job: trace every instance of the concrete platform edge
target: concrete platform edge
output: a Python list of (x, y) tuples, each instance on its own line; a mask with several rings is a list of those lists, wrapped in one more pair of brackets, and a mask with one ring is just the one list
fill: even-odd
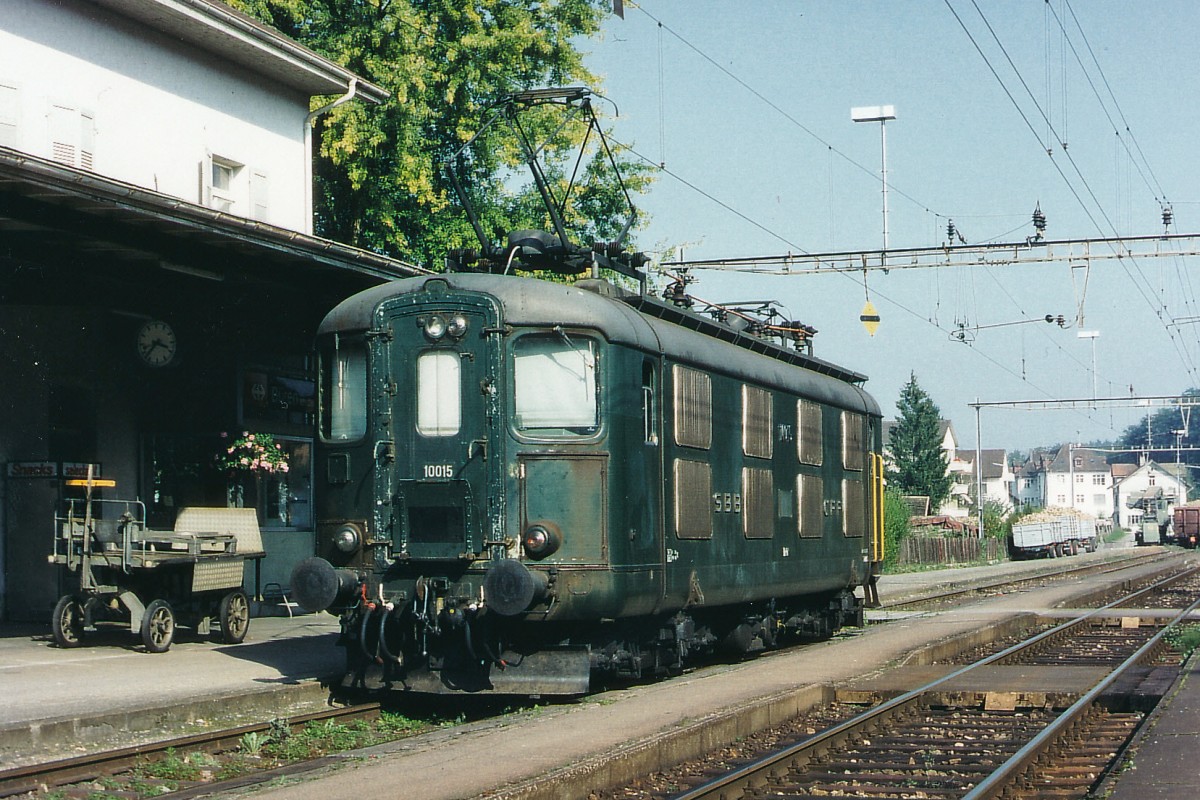
[(688, 724), (630, 744), (615, 753), (609, 753), (527, 780), (516, 786), (506, 787), (485, 795), (491, 800), (586, 800), (596, 788), (625, 785), (648, 773), (665, 770), (683, 761), (701, 756), (746, 737), (778, 725), (813, 708), (833, 702), (834, 690), (830, 685), (811, 684), (764, 698), (744, 707), (723, 709)]
[[(1142, 723), (1132, 739), (1127, 743), (1121, 756), (1122, 764), (1121, 771), (1108, 775), (1096, 788), (1093, 793), (1096, 797), (1113, 798), (1121, 796), (1131, 788), (1129, 784), (1122, 789), (1121, 782), (1130, 768), (1136, 769), (1139, 754), (1147, 743), (1160, 719), (1171, 712), (1171, 704), (1183, 690), (1189, 676), (1200, 664), (1200, 650), (1195, 650), (1181, 667), (1174, 683)], [(1146, 788), (1139, 785), (1138, 790)]]
[(99, 749), (110, 749), (113, 736), (132, 733), (145, 735), (144, 743), (154, 742), (223, 725), (249, 724), (262, 719), (264, 714), (279, 717), (314, 711), (328, 705), (329, 689), (318, 681), (304, 681), (286, 688), (266, 687), (256, 691), (203, 696), (189, 702), (165, 708), (151, 704), (141, 707), (91, 715), (83, 714), (0, 727), (0, 766), (11, 767), (17, 762), (28, 763), (45, 757), (64, 758)]

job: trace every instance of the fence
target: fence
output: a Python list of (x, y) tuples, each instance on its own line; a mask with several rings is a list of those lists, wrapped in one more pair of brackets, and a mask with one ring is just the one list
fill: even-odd
[(1004, 541), (989, 537), (982, 539), (971, 536), (952, 537), (913, 535), (904, 539), (900, 544), (897, 560), (899, 565), (965, 563), (1007, 559), (1007, 551)]

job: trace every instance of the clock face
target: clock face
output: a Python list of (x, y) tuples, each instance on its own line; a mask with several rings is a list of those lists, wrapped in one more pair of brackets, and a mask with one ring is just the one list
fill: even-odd
[(162, 367), (167, 365), (175, 358), (177, 347), (176, 335), (170, 325), (160, 320), (152, 320), (143, 324), (137, 333), (136, 342), (136, 349), (139, 356), (146, 365), (154, 367)]

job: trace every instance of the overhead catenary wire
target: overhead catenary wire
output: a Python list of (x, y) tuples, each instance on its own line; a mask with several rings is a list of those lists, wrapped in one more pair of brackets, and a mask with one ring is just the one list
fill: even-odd
[[(1134, 162), (1147, 185), (1160, 203), (1167, 203), (1166, 194), (1131, 129), (1108, 79), (1069, 0), (1063, 0), (1095, 66), (1121, 120), (1124, 131), (1129, 134), (1128, 139), (1132, 141), (1141, 158), (1140, 165), (1135, 158)], [(1050, 8), (1051, 12), (1054, 16), (1080, 66), (1111, 124), (1124, 145), (1128, 148), (1128, 144), (1108, 112), (1107, 107), (1091, 79), (1089, 71), (1084, 67), (1082, 60), (1067, 35), (1061, 19)], [(1149, 180), (1140, 168), (1143, 164), (1149, 174)]]
[[(657, 169), (664, 174), (796, 251), (807, 254), (806, 250), (786, 237), (721, 200), (670, 169), (660, 166), (651, 158), (641, 153), (635, 148), (613, 138), (614, 144), (640, 160), (652, 169)], [(1032, 381), (1021, 371), (1015, 370), (979, 348), (971, 346), (972, 352), (1006, 374), (1015, 379), (1043, 397), (1050, 399), (1057, 397), (1056, 393)], [(925, 317), (910, 307), (876, 288), (872, 293), (879, 300), (915, 319), (932, 327), (949, 337), (953, 331), (931, 318)], [(850, 271), (838, 269), (837, 273), (859, 285), (865, 292), (868, 288), (866, 282)], [(1079, 409), (1077, 413), (1095, 424), (1104, 425), (1103, 421)]]
[[(1116, 232), (1115, 226), (1068, 150), (1064, 149), (1064, 143), (1019, 70), (1013, 62), (1002, 42), (976, 0), (971, 0), (972, 4), (1036, 109), (1051, 131), (1099, 215), (1103, 218), (1108, 230)], [(1167, 327), (1153, 298), (1153, 290), (1136, 258), (1120, 259), (1120, 265), (1151, 310), (1162, 325), (1191, 379), (1196, 382), (1196, 366), (1176, 335)], [(1041, 138), (1025, 111), (962, 18), (949, 0), (944, 0), (945, 4), (1031, 133), (1041, 143)], [(1106, 231), (1083, 197), (1055, 159), (1052, 152), (1046, 152), (1052, 164), (1094, 227), (1101, 232)]]
[[(866, 174), (877, 177), (875, 172), (840, 151), (759, 91), (751, 86), (653, 14), (638, 6), (645, 16), (654, 23), (659, 32), (665, 31), (712, 66), (808, 135), (825, 146), (830, 156), (836, 155)], [(696, 192), (798, 252), (810, 255), (806, 249), (706, 191), (673, 170), (667, 169), (626, 145), (621, 145), (629, 152), (653, 168), (660, 168), (664, 174), (679, 182), (690, 190)], [(1051, 394), (1020, 373), (1009, 368), (977, 348), (972, 348), (980, 355), (1011, 376), (1046, 396)], [(934, 320), (924, 317), (887, 294), (877, 294), (882, 301), (944, 332), (948, 331)], [(915, 203), (928, 213), (936, 217), (944, 216), (904, 192), (896, 190), (898, 194)], [(1011, 214), (998, 215), (956, 215), (964, 219), (975, 217), (1013, 218)], [(853, 275), (845, 275), (860, 284), (865, 292), (866, 284)], [(1080, 205), (1086, 207), (1080, 197)]]
[[(656, 24), (660, 30), (664, 30), (700, 57), (810, 137), (862, 172), (874, 178), (878, 177), (877, 172), (837, 148), (830, 142), (822, 137), (782, 107), (719, 62), (643, 7), (638, 4), (637, 9)], [(939, 214), (927, 204), (889, 182), (887, 186), (888, 190), (897, 194), (918, 206), (924, 211), (931, 214)]]

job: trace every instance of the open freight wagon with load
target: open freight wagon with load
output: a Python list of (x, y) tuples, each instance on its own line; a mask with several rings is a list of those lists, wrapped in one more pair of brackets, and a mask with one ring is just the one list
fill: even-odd
[(1040, 557), (1056, 557), (1094, 551), (1097, 546), (1097, 522), (1095, 518), (1065, 509), (1052, 509), (1026, 516), (1018, 523), (1014, 524), (1010, 547), (1010, 553), (1014, 559), (1024, 559)]

